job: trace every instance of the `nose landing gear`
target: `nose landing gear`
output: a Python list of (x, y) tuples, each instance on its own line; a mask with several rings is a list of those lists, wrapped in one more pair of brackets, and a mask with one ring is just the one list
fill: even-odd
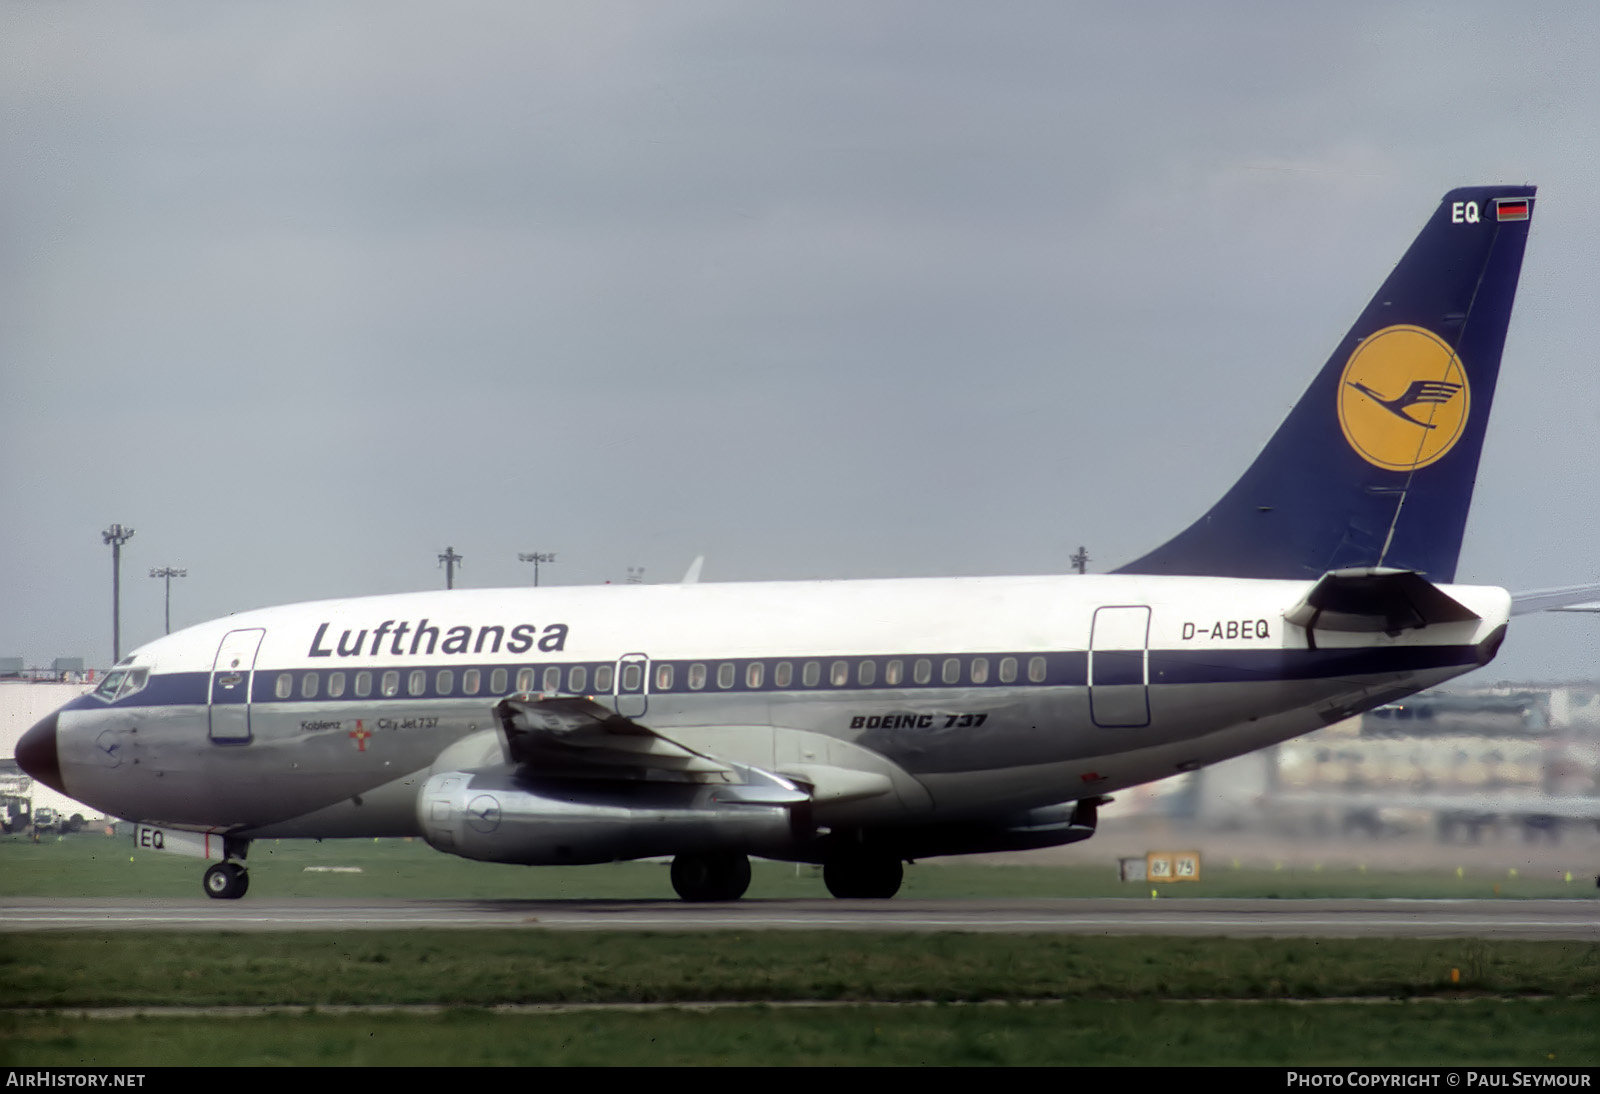
[(226, 836), (223, 841), (224, 860), (209, 867), (204, 874), (202, 885), (207, 896), (213, 899), (238, 899), (244, 896), (250, 883), (244, 861), (248, 853), (249, 840)]
[(237, 899), (243, 897), (248, 889), (249, 880), (246, 868), (240, 862), (226, 861), (211, 866), (205, 873), (203, 880), (203, 887), (207, 896), (216, 899)]

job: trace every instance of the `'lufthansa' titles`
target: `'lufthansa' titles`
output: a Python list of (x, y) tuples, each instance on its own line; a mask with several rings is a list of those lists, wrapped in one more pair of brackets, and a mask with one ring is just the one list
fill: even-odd
[(432, 625), (426, 617), (414, 624), (409, 621), (386, 620), (370, 631), (345, 629), (335, 644), (329, 634), (331, 623), (320, 622), (308, 652), (309, 657), (375, 657), (385, 653), (396, 656), (410, 656), (439, 654), (454, 655), (497, 653), (524, 654), (535, 648), (546, 653), (563, 651), (570, 627), (562, 622), (541, 628), (533, 624), (469, 626), (461, 625), (446, 628)]

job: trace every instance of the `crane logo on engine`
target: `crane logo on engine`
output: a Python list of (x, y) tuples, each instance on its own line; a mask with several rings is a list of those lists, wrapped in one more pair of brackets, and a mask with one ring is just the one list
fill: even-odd
[(499, 827), (501, 819), (501, 808), (497, 798), (488, 794), (479, 794), (466, 807), (466, 823), (475, 831), (482, 833), (492, 832)]

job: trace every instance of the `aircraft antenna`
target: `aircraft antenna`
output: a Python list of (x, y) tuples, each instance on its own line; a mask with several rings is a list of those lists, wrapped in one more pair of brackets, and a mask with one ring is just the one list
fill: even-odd
[(447, 546), (446, 552), (438, 556), (440, 564), (445, 565), (447, 576), (447, 589), (453, 589), (453, 572), (456, 565), (464, 561), (464, 557), (455, 553), (453, 547)]

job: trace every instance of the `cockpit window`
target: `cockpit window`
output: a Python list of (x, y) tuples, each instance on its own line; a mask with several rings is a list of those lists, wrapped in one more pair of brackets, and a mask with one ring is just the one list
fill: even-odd
[(95, 697), (107, 702), (112, 702), (132, 695), (145, 687), (150, 671), (148, 666), (129, 670), (117, 669), (109, 672), (94, 692)]
[(121, 685), (127, 674), (123, 671), (116, 670), (107, 674), (100, 685), (96, 688), (94, 693), (96, 697), (108, 702), (113, 701)]
[(147, 684), (150, 669), (146, 667), (140, 667), (129, 671), (121, 689), (118, 694), (118, 699), (125, 698), (143, 689)]

